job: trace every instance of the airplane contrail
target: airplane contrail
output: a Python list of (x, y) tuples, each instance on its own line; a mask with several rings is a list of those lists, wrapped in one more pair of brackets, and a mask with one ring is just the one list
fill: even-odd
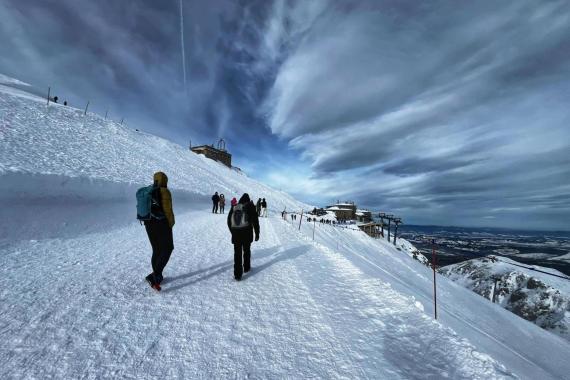
[(180, 0), (180, 22), (181, 44), (182, 61), (183, 71), (183, 76), (184, 88), (186, 91), (186, 73), (185, 54), (184, 33), (184, 27), (183, 8), (183, 4), (182, 0)]

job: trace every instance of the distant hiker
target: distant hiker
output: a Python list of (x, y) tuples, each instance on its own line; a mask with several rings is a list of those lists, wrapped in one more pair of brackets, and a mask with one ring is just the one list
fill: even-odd
[(212, 213), (217, 213), (218, 211), (218, 207), (220, 198), (217, 191), (212, 197), (213, 206)]
[(64, 103), (64, 106), (68, 106), (66, 105), (68, 104), (67, 101), (64, 101), (63, 105)]
[(53, 99), (53, 102), (56, 103), (58, 102), (58, 98), (56, 95)]
[(261, 212), (263, 217), (267, 217), (267, 204), (265, 198), (263, 198), (261, 204)]
[(261, 198), (258, 198), (258, 200), (256, 204), (256, 209), (258, 216), (261, 216), (261, 208), (262, 202)]
[(232, 207), (236, 205), (238, 203), (236, 198), (234, 196), (231, 201), (231, 205)]
[(221, 194), (219, 198), (219, 209), (221, 214), (224, 214), (225, 204), (225, 198), (224, 194)]
[(172, 229), (175, 223), (175, 220), (172, 208), (172, 199), (171, 194), (167, 187), (168, 178), (164, 172), (155, 172), (153, 179), (153, 185), (139, 189), (137, 192), (137, 218), (144, 222), (145, 227), (152, 249), (152, 254), (151, 263), (153, 272), (146, 276), (146, 280), (155, 290), (160, 291), (161, 289), (160, 285), (163, 279), (163, 270), (168, 262), (174, 247)]
[(246, 192), (240, 199), (238, 203), (232, 207), (228, 215), (227, 222), (228, 227), (232, 235), (232, 242), (234, 246), (234, 278), (239, 282), (243, 274), (249, 272), (251, 268), (251, 244), (253, 241), (255, 232), (255, 241), (259, 240), (260, 227), (258, 217), (254, 203), (250, 200), (249, 196)]

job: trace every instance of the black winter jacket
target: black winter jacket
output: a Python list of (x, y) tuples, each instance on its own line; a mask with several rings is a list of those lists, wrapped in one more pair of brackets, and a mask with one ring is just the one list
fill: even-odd
[(245, 209), (248, 214), (248, 219), (250, 223), (248, 227), (240, 229), (236, 229), (232, 230), (231, 225), (231, 220), (234, 210), (233, 206), (228, 214), (227, 223), (229, 229), (232, 235), (232, 244), (241, 243), (247, 243), (251, 244), (254, 239), (254, 230), (256, 236), (259, 236), (260, 230), (259, 221), (256, 209), (254, 203), (250, 201), (246, 205)]

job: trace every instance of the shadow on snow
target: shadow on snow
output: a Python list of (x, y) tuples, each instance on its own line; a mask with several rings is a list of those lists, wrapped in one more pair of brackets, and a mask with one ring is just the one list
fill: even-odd
[[(254, 264), (258, 259), (271, 258), (257, 267), (253, 265), (249, 274), (244, 280), (259, 273), (276, 264), (283, 261), (292, 260), (308, 252), (311, 246), (309, 245), (303, 245), (281, 251), (276, 247), (257, 251), (252, 251), (252, 260)], [(171, 283), (190, 278), (194, 278), (189, 281), (164, 289), (162, 293), (175, 291), (211, 278), (225, 272), (233, 269), (233, 261), (229, 260), (203, 269), (196, 270), (188, 273), (164, 279), (163, 284)]]

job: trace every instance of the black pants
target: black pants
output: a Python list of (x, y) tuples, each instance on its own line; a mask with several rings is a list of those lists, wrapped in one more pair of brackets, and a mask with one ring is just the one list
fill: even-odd
[(172, 252), (174, 248), (173, 243), (172, 227), (171, 229), (166, 219), (160, 220), (152, 220), (145, 222), (145, 227), (152, 249), (152, 254), (151, 263), (153, 271), (154, 282), (160, 284), (163, 279), (162, 273), (170, 258)]
[(220, 209), (220, 213), (222, 213), (223, 215), (225, 206), (224, 204), (220, 204), (219, 209)]
[(244, 271), (247, 272), (251, 269), (251, 252), (250, 248), (252, 243), (247, 242), (245, 243), (239, 242), (234, 244), (234, 278), (241, 278)]
[(219, 212), (218, 211), (218, 202), (214, 202), (213, 204), (213, 208), (212, 212), (215, 213)]

